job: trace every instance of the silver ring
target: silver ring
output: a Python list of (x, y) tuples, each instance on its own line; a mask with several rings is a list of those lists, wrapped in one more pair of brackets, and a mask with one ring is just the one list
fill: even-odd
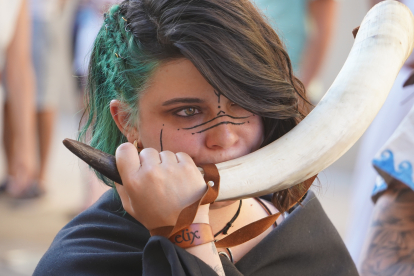
[(231, 260), (228, 254), (222, 251), (221, 251), (217, 253), (220, 255), (222, 255), (228, 258), (230, 262)]
[(231, 248), (226, 248), (228, 251), (230, 255), (230, 260), (233, 264), (234, 262), (234, 260), (233, 255), (230, 249)]
[(130, 27), (131, 23), (130, 23), (125, 26), (125, 30), (126, 32), (130, 32), (131, 31)]

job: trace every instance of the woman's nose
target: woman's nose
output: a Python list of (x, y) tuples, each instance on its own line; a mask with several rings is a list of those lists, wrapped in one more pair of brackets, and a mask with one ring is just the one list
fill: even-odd
[(230, 148), (238, 143), (239, 137), (237, 133), (237, 128), (243, 126), (232, 124), (232, 122), (227, 121), (223, 121), (218, 123), (214, 126), (206, 131), (206, 147), (213, 149), (218, 149), (220, 148), (225, 149)]

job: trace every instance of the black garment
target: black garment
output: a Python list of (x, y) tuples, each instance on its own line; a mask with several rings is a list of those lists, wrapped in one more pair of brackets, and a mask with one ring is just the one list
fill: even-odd
[[(35, 276), (54, 275), (145, 275), (155, 276), (170, 275), (199, 275), (218, 276), (211, 268), (198, 258), (171, 243), (168, 239), (158, 236), (150, 237), (149, 232), (138, 222), (122, 210), (120, 200), (115, 197), (113, 191), (107, 191), (96, 204), (76, 217), (59, 232), (52, 244), (39, 263), (34, 273)], [(227, 276), (238, 275), (287, 275), (291, 276), (316, 275), (338, 276), (347, 275), (358, 275), (356, 268), (343, 242), (313, 193), (309, 191), (301, 207), (296, 208), (287, 218), (255, 247), (234, 265), (225, 257), (220, 257)]]

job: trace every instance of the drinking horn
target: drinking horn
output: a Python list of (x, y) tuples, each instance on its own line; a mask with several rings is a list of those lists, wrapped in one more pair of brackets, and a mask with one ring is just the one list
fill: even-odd
[[(346, 152), (361, 136), (373, 120), (383, 104), (390, 90), (399, 71), (412, 51), (414, 39), (414, 18), (410, 10), (404, 5), (396, 1), (387, 0), (380, 3), (373, 7), (363, 19), (352, 48), (344, 65), (332, 85), (323, 98), (308, 116), (289, 132), (274, 142), (252, 153), (236, 159), (216, 164), (220, 175), (220, 189), (217, 201), (236, 199), (259, 196), (289, 188), (317, 174), (329, 166)], [(99, 171), (116, 182), (120, 182), (120, 178), (116, 168), (115, 157), (101, 152), (94, 152), (95, 157), (88, 155), (81, 158)], [(66, 143), (76, 147), (72, 142), (66, 139)]]

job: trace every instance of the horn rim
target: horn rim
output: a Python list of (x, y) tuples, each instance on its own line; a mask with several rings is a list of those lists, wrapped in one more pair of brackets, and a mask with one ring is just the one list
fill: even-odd
[[(275, 192), (292, 187), (319, 173), (341, 157), (362, 135), (371, 123), (382, 106), (389, 92), (400, 69), (412, 51), (414, 38), (414, 19), (410, 10), (403, 4), (396, 1), (383, 1), (372, 8), (367, 14), (362, 22), (350, 53), (343, 67), (330, 88), (323, 98), (310, 114), (293, 129), (283, 136), (265, 147), (247, 155), (236, 159), (217, 164), (221, 179), (221, 186), (217, 201), (236, 199), (259, 196)], [(344, 116), (350, 112), (356, 112), (346, 120), (338, 118), (338, 114)], [(296, 148), (291, 145), (302, 145), (302, 150)], [(361, 106), (360, 110), (351, 107), (354, 105)], [(384, 42), (384, 38), (389, 39), (388, 44)]]

